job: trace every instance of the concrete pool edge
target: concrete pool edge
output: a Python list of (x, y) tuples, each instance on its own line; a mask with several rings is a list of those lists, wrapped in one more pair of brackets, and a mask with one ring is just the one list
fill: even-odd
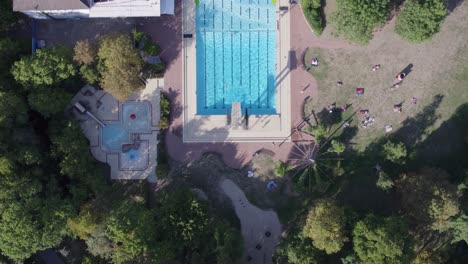
[[(224, 114), (220, 116), (210, 115), (203, 116), (197, 115), (196, 80), (196, 37), (195, 14), (195, 5), (194, 1), (188, 0), (182, 0), (182, 34), (192, 34), (192, 38), (182, 38), (183, 46), (182, 52), (183, 92), (183, 142), (187, 143), (204, 142), (266, 142), (291, 141), (288, 137), (291, 132), (291, 85), (289, 63), (290, 39), (290, 12), (279, 13), (279, 6), (285, 5), (289, 7), (289, 0), (283, 0), (277, 1), (276, 7), (277, 13), (276, 17), (277, 25), (276, 37), (277, 55), (276, 80), (276, 99), (277, 115), (268, 115), (248, 118), (251, 125), (248, 130), (227, 128), (226, 123), (227, 118)], [(285, 31), (281, 32), (282, 27)]]

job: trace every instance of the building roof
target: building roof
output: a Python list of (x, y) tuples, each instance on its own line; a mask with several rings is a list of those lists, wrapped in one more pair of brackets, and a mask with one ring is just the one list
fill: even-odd
[(40, 10), (68, 10), (85, 9), (89, 9), (89, 0), (13, 0), (13, 11)]

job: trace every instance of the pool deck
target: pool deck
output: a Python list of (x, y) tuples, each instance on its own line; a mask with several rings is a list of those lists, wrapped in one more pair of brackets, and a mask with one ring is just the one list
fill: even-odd
[[(138, 28), (150, 35), (162, 48), (161, 58), (167, 62), (167, 69), (164, 78), (164, 89), (171, 101), (171, 125), (166, 134), (165, 139), (169, 155), (174, 159), (181, 162), (189, 162), (200, 158), (204, 153), (211, 152), (219, 153), (227, 165), (233, 168), (242, 168), (251, 160), (254, 154), (261, 149), (269, 150), (275, 154), (273, 159), (287, 161), (290, 157), (294, 142), (286, 142), (281, 145), (271, 142), (221, 142), (183, 143), (183, 111), (185, 107), (183, 95), (184, 89), (183, 84), (182, 59), (184, 55), (182, 47), (182, 3), (193, 2), (189, 0), (175, 0), (175, 16), (164, 16), (156, 18), (139, 19), (138, 23), (143, 23)], [(301, 53), (308, 47), (339, 48), (345, 47), (346, 43), (335, 41), (324, 41), (314, 36), (303, 15), (299, 4), (289, 5), (288, 1), (277, 1), (289, 7), (290, 19), (289, 28), (284, 29), (291, 33), (290, 40), (291, 51), (295, 52), (295, 67), (292, 67), (290, 74), (291, 82), (291, 108), (290, 113), (291, 117), (290, 121), (293, 128), (302, 120), (302, 103), (306, 97), (317, 95), (317, 84), (314, 78), (307, 72), (303, 70), (299, 64)]]
[[(156, 170), (157, 146), (158, 142), (160, 110), (159, 106), (160, 98), (160, 92), (165, 83), (162, 79), (149, 79), (145, 89), (138, 93), (132, 93), (126, 102), (139, 102), (146, 103), (149, 107), (150, 125), (148, 131), (142, 132), (132, 132), (130, 135), (139, 137), (139, 144), (138, 153), (142, 156), (137, 159), (132, 159), (128, 158), (120, 152), (109, 151), (102, 146), (101, 139), (101, 126), (86, 114), (81, 114), (73, 106), (72, 111), (76, 118), (80, 123), (85, 135), (90, 142), (90, 150), (93, 156), (99, 161), (109, 164), (111, 171), (111, 178), (121, 180), (138, 179), (136, 180), (148, 179), (151, 183), (156, 180), (155, 168)], [(118, 123), (122, 122), (121, 117), (122, 104), (111, 95), (102, 90), (98, 90), (88, 84), (79, 92), (74, 97), (71, 102), (72, 106), (78, 101), (85, 105), (88, 111), (92, 113), (106, 125)]]
[[(290, 92), (290, 70), (288, 66), (289, 62), (290, 38), (289, 30), (280, 30), (283, 28), (289, 28), (290, 20), (289, 12), (277, 13), (276, 49), (276, 106), (277, 114), (273, 115), (253, 115), (249, 116), (248, 129), (240, 128), (228, 124), (228, 115), (197, 115), (196, 47), (195, 8), (195, 1), (183, 1), (182, 30), (184, 34), (192, 34), (193, 38), (184, 38), (182, 41), (183, 63), (182, 67), (183, 71), (183, 96), (184, 100), (183, 117), (183, 140), (185, 143), (208, 142), (275, 142), (290, 141), (288, 137), (291, 131), (290, 112), (291, 107)], [(281, 2), (287, 2), (287, 0), (282, 0), (277, 2), (277, 10)]]

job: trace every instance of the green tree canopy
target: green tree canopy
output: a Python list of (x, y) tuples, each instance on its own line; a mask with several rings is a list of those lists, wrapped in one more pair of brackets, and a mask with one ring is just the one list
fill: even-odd
[(32, 109), (39, 112), (45, 117), (49, 117), (53, 115), (63, 113), (66, 107), (70, 102), (72, 96), (67, 92), (63, 89), (59, 88), (42, 88), (40, 89), (36, 89), (31, 92), (28, 97), (28, 102)]
[(332, 140), (331, 142), (331, 146), (330, 151), (335, 153), (339, 155), (339, 154), (343, 153), (345, 149), (345, 145), (343, 143), (336, 140)]
[(331, 19), (333, 24), (334, 24), (338, 34), (342, 34), (351, 41), (362, 44), (366, 44), (372, 37), (372, 32), (375, 27), (380, 26), (384, 23), (391, 9), (390, 0), (337, 0), (337, 9)]
[(392, 141), (388, 141), (383, 145), (383, 149), (382, 153), (385, 159), (397, 164), (404, 164), (407, 154), (406, 146), (402, 142), (396, 143), (390, 142)]
[(345, 226), (346, 220), (344, 210), (343, 208), (339, 207), (331, 200), (319, 200), (310, 210), (306, 220), (306, 224), (303, 230), (304, 236), (312, 239), (312, 244), (318, 249), (323, 250), (328, 254), (336, 253), (341, 249), (343, 245), (348, 239), (345, 234)]
[(447, 229), (449, 220), (459, 212), (459, 195), (455, 186), (448, 181), (448, 174), (442, 170), (431, 168), (425, 168), (416, 173), (411, 173), (403, 176), (398, 182), (398, 190), (401, 195), (402, 204), (405, 212), (415, 224), (422, 225), (430, 225), (433, 229), (442, 231)]
[(310, 239), (304, 237), (302, 233), (297, 234), (292, 234), (285, 239), (282, 239), (278, 247), (274, 257), (275, 263), (282, 264), (318, 264), (323, 263), (323, 258), (322, 253), (312, 246)]
[(97, 55), (97, 47), (88, 40), (87, 39), (85, 40), (81, 40), (76, 43), (74, 49), (74, 53), (73, 60), (76, 62), (81, 65), (81, 64), (90, 65), (94, 63)]
[(17, 81), (26, 87), (30, 87), (59, 85), (63, 81), (75, 75), (76, 71), (75, 67), (72, 62), (71, 51), (67, 48), (63, 46), (54, 46), (38, 50), (35, 54), (25, 57), (14, 63), (12, 69), (12, 73), (16, 81)]
[(131, 93), (137, 91), (141, 90), (143, 86), (138, 76), (142, 69), (144, 64), (138, 52), (133, 46), (130, 36), (126, 34), (113, 34), (104, 37), (100, 40), (98, 53), (99, 65), (98, 69), (99, 69), (102, 77), (101, 81), (101, 85), (104, 90), (110, 93), (116, 98), (121, 101), (126, 100)]
[(453, 236), (452, 243), (456, 243), (460, 241), (466, 241), (464, 242), (468, 244), (468, 216), (465, 214), (461, 214), (460, 216), (454, 219), (449, 222), (449, 226), (452, 232)]
[(398, 16), (395, 28), (396, 32), (401, 36), (406, 39), (413, 42), (421, 42), (430, 38), (439, 31), (439, 29), (447, 13), (446, 0), (409, 0), (405, 2), (403, 10)]
[(275, 170), (274, 170), (276, 175), (280, 177), (282, 177), (286, 175), (289, 171), (293, 169), (293, 167), (292, 165), (288, 165), (282, 162), (283, 161), (279, 161), (275, 163)]
[(406, 226), (402, 220), (395, 218), (383, 218), (372, 215), (368, 215), (365, 219), (357, 222), (353, 230), (353, 248), (360, 260), (364, 263), (382, 264), (405, 263), (406, 257), (406, 249), (408, 237)]

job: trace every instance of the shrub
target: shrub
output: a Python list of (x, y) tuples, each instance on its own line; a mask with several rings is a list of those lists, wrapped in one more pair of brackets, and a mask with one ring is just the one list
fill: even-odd
[(98, 71), (95, 67), (91, 66), (85, 64), (80, 67), (80, 74), (84, 81), (88, 83), (89, 84), (95, 84), (99, 82), (100, 76)]
[(411, 0), (407, 1), (403, 10), (398, 17), (395, 30), (399, 35), (408, 40), (414, 42), (421, 42), (428, 39), (433, 35), (439, 31), (440, 26), (444, 19), (447, 12), (447, 9), (444, 0)]
[(133, 39), (137, 42), (140, 42), (145, 35), (143, 32), (139, 32), (135, 29), (133, 29), (132, 32)]
[(171, 112), (170, 106), (170, 102), (166, 95), (162, 93), (161, 92), (160, 101), (160, 118), (159, 125), (160, 129), (167, 129), (169, 126), (170, 110)]
[(77, 42), (74, 48), (74, 53), (73, 60), (79, 64), (79, 65), (83, 64), (88, 65), (93, 64), (97, 55), (97, 48), (87, 40), (82, 40)]
[(161, 78), (165, 75), (164, 74), (166, 67), (166, 66), (162, 61), (161, 63), (155, 64), (147, 64), (144, 66), (143, 73), (143, 78), (147, 79), (152, 78)]
[(338, 34), (342, 34), (351, 41), (363, 44), (368, 43), (372, 36), (372, 32), (374, 28), (383, 24), (391, 10), (390, 0), (337, 0), (337, 10), (333, 15), (331, 19), (335, 27)]
[(159, 45), (152, 42), (151, 39), (147, 39), (144, 43), (144, 45), (142, 49), (146, 54), (153, 56), (158, 55), (160, 52), (160, 47)]
[(302, 0), (301, 3), (302, 9), (304, 13), (305, 18), (307, 19), (308, 23), (311, 27), (316, 35), (321, 35), (322, 32), (324, 27), (323, 26), (322, 14), (321, 13), (322, 11), (321, 0)]

